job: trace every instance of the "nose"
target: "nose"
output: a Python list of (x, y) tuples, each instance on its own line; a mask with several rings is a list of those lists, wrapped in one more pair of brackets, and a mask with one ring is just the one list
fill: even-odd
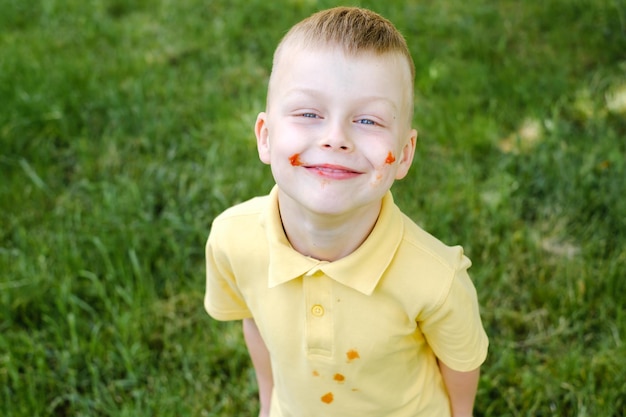
[(321, 140), (321, 147), (328, 150), (351, 151), (353, 148), (353, 144), (348, 126), (342, 123), (339, 122), (335, 123), (330, 123)]

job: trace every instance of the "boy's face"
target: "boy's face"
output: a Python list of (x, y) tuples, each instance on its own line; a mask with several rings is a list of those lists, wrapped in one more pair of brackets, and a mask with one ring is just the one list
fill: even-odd
[(339, 48), (296, 49), (287, 47), (276, 62), (270, 82), (267, 111), (259, 114), (255, 128), (260, 159), (271, 167), (274, 178), (284, 196), (314, 212), (322, 214), (348, 214), (355, 209), (373, 204), (378, 204), (395, 180), (407, 175), (413, 157), (417, 132), (410, 127), (412, 95), (409, 65), (399, 54), (346, 56)]

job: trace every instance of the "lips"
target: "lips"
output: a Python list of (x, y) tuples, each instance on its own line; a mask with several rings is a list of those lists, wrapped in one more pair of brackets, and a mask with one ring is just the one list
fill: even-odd
[(353, 178), (362, 174), (362, 172), (340, 165), (326, 164), (320, 165), (308, 165), (303, 167), (308, 171), (317, 175), (325, 178), (336, 179), (348, 179)]

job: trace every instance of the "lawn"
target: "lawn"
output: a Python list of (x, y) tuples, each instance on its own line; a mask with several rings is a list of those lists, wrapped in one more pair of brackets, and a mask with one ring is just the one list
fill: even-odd
[[(228, 206), (268, 191), (273, 183), (268, 168), (257, 160), (253, 129), (256, 114), (263, 109), (273, 49), (290, 25), (320, 8), (341, 4), (329, 1), (157, 0), (0, 0), (0, 415), (10, 417), (59, 416), (255, 416), (258, 408), (255, 382), (238, 323), (215, 323), (203, 311), (204, 245), (213, 218)], [(405, 34), (417, 65), (415, 126), (421, 131), (416, 159), (408, 177), (394, 186), (396, 201), (414, 220), (448, 244), (462, 244), (473, 263), (472, 272), (491, 344), (477, 396), (476, 416), (623, 416), (626, 412), (626, 112), (626, 5), (623, 0), (516, 0), (362, 1), (358, 3), (386, 15)]]

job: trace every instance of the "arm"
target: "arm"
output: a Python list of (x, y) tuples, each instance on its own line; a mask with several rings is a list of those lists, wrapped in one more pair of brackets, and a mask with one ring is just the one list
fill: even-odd
[(462, 372), (456, 371), (446, 366), (443, 362), (439, 361), (439, 366), (449, 397), (452, 415), (454, 417), (471, 417), (479, 379), (480, 368), (467, 372)]
[(253, 319), (243, 319), (243, 328), (244, 338), (255, 370), (259, 390), (260, 410), (259, 417), (265, 417), (269, 416), (271, 397), (273, 386), (273, 381), (270, 357), (266, 346)]

